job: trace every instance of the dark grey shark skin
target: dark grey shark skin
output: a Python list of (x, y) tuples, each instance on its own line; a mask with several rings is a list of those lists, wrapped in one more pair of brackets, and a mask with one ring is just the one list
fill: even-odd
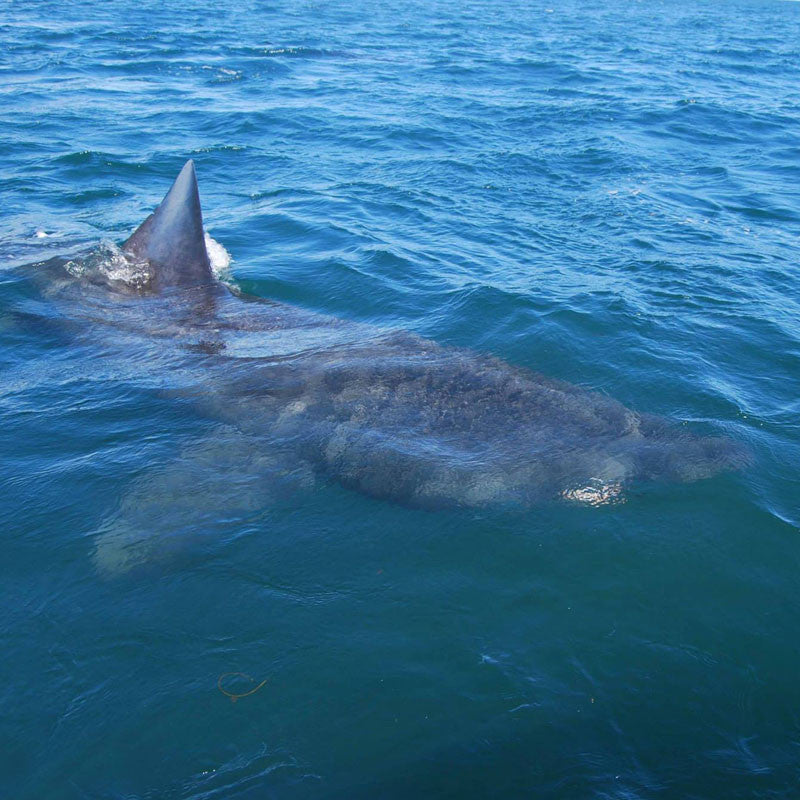
[(495, 357), (440, 345), (415, 335), (335, 319), (276, 302), (245, 297), (213, 277), (206, 248), (193, 164), (188, 162), (160, 206), (123, 246), (128, 258), (149, 274), (132, 289), (98, 266), (79, 270), (80, 280), (62, 280), (55, 293), (91, 307), (91, 324), (143, 343), (149, 352), (139, 363), (188, 376), (183, 394), (194, 398), (196, 407), (219, 422), (218, 436), (183, 452), (173, 465), (135, 485), (97, 539), (97, 566), (113, 572), (152, 558), (182, 531), (197, 530), (212, 523), (220, 508), (235, 505), (245, 514), (268, 504), (282, 482), (294, 482), (307, 487), (321, 477), (376, 498), (423, 509), (499, 507), (522, 508), (557, 499), (597, 505), (621, 500), (628, 485), (640, 481), (694, 481), (745, 465), (744, 450), (727, 438), (701, 436), (657, 417), (632, 411), (612, 398), (511, 365)]
[(161, 203), (123, 245), (123, 250), (138, 260), (148, 263), (152, 270), (153, 283), (151, 288), (156, 290), (171, 287), (195, 287), (213, 284), (213, 278), (205, 241), (201, 207), (195, 169), (193, 160), (188, 160)]

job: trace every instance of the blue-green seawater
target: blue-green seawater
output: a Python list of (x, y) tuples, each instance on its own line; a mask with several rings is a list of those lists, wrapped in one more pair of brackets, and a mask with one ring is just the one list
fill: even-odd
[[(20, 799), (203, 798), (797, 798), (800, 784), (800, 3), (755, 0), (382, 2), (4, 2), (0, 6), (0, 711), (0, 797)], [(525, 511), (417, 511), (323, 484), (229, 520), (238, 485), (219, 492), (214, 529), (176, 557), (121, 576), (100, 575), (91, 557), (98, 532), (131, 491), (214, 428), (172, 385), (140, 358), (98, 360), (104, 345), (75, 344), (34, 265), (126, 237), (157, 203), (187, 157), (196, 162), (208, 231), (230, 254), (233, 279), (250, 293), (488, 353), (741, 443), (752, 454), (749, 468), (696, 483), (640, 487), (605, 508), (554, 502)], [(218, 689), (218, 678), (233, 671), (268, 683), (235, 703)], [(256, 684), (228, 675), (221, 687), (242, 694)]]

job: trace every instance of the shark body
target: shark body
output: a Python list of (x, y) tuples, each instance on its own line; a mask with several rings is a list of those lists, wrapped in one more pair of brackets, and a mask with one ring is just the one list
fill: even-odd
[(107, 269), (82, 266), (79, 279), (61, 278), (58, 291), (76, 303), (89, 301), (93, 324), (158, 341), (158, 346), (180, 353), (180, 368), (189, 374), (186, 391), (200, 408), (219, 423), (220, 437), (183, 453), (157, 476), (135, 484), (97, 539), (97, 562), (109, 569), (121, 569), (152, 557), (164, 527), (197, 529), (228, 501), (253, 509), (268, 501), (275, 482), (290, 474), (309, 484), (320, 477), (376, 498), (425, 509), (496, 506), (517, 508), (557, 499), (599, 504), (620, 501), (630, 483), (658, 480), (693, 481), (744, 465), (743, 449), (727, 438), (699, 436), (662, 418), (630, 410), (612, 398), (511, 365), (495, 357), (441, 345), (406, 332), (388, 331), (321, 315), (289, 305), (245, 297), (215, 279), (207, 250), (194, 165), (189, 161), (160, 205), (122, 246), (122, 258), (136, 272), (135, 290)]

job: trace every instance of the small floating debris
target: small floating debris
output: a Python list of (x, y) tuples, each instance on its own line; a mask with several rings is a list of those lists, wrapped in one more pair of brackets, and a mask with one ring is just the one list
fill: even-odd
[(266, 678), (253, 688), (245, 692), (239, 693), (231, 691), (224, 685), (227, 680), (228, 686), (235, 685), (236, 682), (230, 681), (226, 679), (238, 678), (242, 679), (252, 684), (256, 683), (255, 679), (251, 676), (245, 673), (239, 672), (228, 672), (220, 675), (218, 679), (217, 686), (220, 692), (231, 699), (233, 703), (242, 698), (255, 694), (268, 682)]

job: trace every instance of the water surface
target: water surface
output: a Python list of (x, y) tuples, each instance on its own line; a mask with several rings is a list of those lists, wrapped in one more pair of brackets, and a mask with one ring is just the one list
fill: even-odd
[[(797, 796), (800, 760), (800, 585), (800, 287), (797, 276), (800, 200), (800, 5), (786, 2), (462, 2), (294, 3), (12, 2), (0, 11), (0, 441), (4, 466), (0, 494), (4, 551), (0, 566), (0, 795), (16, 798), (349, 798), (358, 797), (737, 798)], [(209, 233), (230, 253), (232, 282), (255, 295), (489, 354), (741, 443), (754, 454), (751, 468), (698, 483), (647, 486), (604, 508), (549, 503), (525, 512), (409, 509), (324, 483), (241, 508), (242, 472), (234, 465), (204, 474), (212, 500), (192, 546), (143, 570), (111, 577), (92, 558), (103, 526), (142, 485), (169, 499), (160, 479), (180, 455), (217, 441), (218, 428), (180, 389), (203, 375), (162, 369), (159, 338), (138, 337), (124, 360), (110, 342), (81, 340), (34, 265), (125, 238), (153, 208), (188, 156), (196, 160)], [(229, 676), (222, 687), (241, 693), (267, 679), (262, 689), (233, 703), (217, 686), (228, 672), (248, 673), (257, 683)]]

